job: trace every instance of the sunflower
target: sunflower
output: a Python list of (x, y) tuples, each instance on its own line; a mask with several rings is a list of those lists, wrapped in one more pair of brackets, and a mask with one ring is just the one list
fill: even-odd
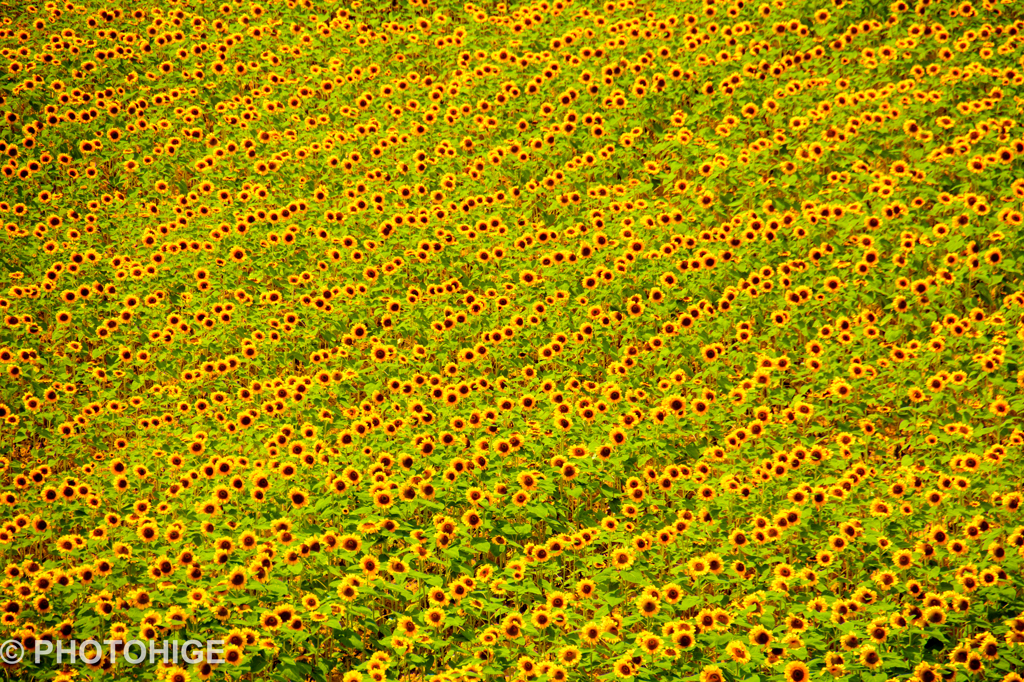
[(860, 662), (871, 670), (875, 670), (882, 665), (882, 659), (874, 646), (868, 645), (862, 647), (859, 656)]
[(358, 589), (349, 582), (340, 584), (336, 591), (338, 597), (345, 601), (352, 602), (358, 595)]
[(618, 569), (623, 569), (627, 568), (633, 564), (634, 558), (633, 554), (631, 552), (621, 549), (613, 551), (611, 559), (613, 566)]
[(444, 626), (445, 618), (445, 613), (441, 608), (435, 607), (426, 611), (424, 615), (424, 620), (427, 625), (438, 630)]
[(701, 670), (699, 678), (700, 682), (724, 682), (724, 678), (722, 670), (718, 665), (706, 665)]
[(299, 509), (308, 505), (310, 500), (307, 492), (298, 488), (292, 488), (288, 494), (289, 499), (294, 509)]
[(908, 568), (913, 565), (914, 561), (912, 552), (904, 549), (905, 550), (899, 550), (893, 553), (892, 559), (895, 566), (898, 570), (903, 570)]
[(624, 658), (617, 660), (613, 667), (614, 672), (616, 677), (620, 679), (626, 679), (634, 676), (635, 672), (633, 662), (631, 658), (629, 659)]
[(585, 624), (580, 630), (580, 637), (582, 642), (588, 645), (595, 645), (600, 641), (603, 634), (603, 631), (600, 625), (592, 621)]
[(806, 664), (801, 661), (791, 661), (786, 667), (784, 672), (787, 682), (807, 682), (810, 676), (809, 670)]
[(730, 657), (734, 661), (741, 664), (747, 664), (751, 659), (750, 653), (742, 642), (735, 640), (726, 645), (726, 652)]
[(574, 667), (580, 662), (581, 656), (581, 652), (579, 648), (571, 645), (567, 645), (559, 649), (556, 655), (557, 660), (562, 664), (570, 667)]
[(531, 270), (525, 270), (519, 273), (519, 282), (525, 285), (530, 286), (539, 282), (541, 277), (535, 272)]
[(923, 622), (932, 625), (941, 625), (945, 623), (947, 618), (946, 610), (940, 605), (932, 606), (924, 610), (921, 617)]
[(687, 561), (687, 572), (691, 577), (695, 579), (708, 573), (709, 569), (707, 563), (703, 557), (693, 557)]
[(661, 594), (665, 601), (670, 604), (676, 604), (683, 598), (683, 591), (681, 587), (674, 583), (670, 583), (663, 586), (661, 590)]
[(659, 613), (661, 607), (658, 599), (650, 596), (642, 596), (636, 600), (636, 607), (639, 614), (647, 618), (651, 618)]
[(748, 636), (751, 644), (760, 647), (766, 647), (770, 645), (774, 639), (774, 638), (771, 632), (762, 626), (758, 625), (749, 630)]

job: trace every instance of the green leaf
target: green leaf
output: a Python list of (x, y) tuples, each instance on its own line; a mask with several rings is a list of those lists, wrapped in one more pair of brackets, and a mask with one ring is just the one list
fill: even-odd
[(268, 665), (269, 661), (266, 654), (262, 652), (260, 652), (251, 657), (248, 661), (249, 673), (256, 673), (261, 671)]

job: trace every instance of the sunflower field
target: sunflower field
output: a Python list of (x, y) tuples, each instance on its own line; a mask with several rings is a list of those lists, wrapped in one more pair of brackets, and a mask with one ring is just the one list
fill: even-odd
[(529, 2), (410, 0), (47, 1), (0, 1), (0, 503), (0, 641), (28, 655), (58, 641), (224, 641), (224, 660), (132, 665), (108, 654), (86, 665), (3, 659), (5, 680), (567, 681), (778, 682), (1021, 682), (1024, 669), (1024, 364), (1024, 98), (1024, 12), (1019, 1), (853, 0), (544, 0)]

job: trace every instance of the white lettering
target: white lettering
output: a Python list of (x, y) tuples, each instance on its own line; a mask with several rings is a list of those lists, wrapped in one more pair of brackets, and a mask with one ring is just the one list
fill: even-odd
[[(123, 652), (124, 660), (130, 664), (136, 665), (142, 662), (146, 659), (147, 652), (147, 648), (144, 642), (137, 640), (132, 640), (127, 642)], [(135, 655), (131, 654), (133, 648), (137, 649), (138, 653)]]
[(40, 659), (43, 655), (48, 655), (52, 653), (54, 649), (54, 645), (52, 641), (48, 640), (37, 640), (34, 655), (34, 662), (39, 665)]
[[(88, 665), (93, 665), (99, 662), (103, 655), (103, 650), (101, 644), (95, 640), (86, 640), (79, 645), (78, 655), (81, 660)], [(94, 656), (91, 658), (87, 657), (86, 652), (89, 648), (94, 648)]]
[(57, 640), (57, 646), (56, 650), (58, 663), (64, 663), (65, 661), (64, 657), (70, 654), (70, 663), (75, 663), (77, 651), (76, 649), (74, 640), (69, 641), (66, 646), (64, 640)]
[(223, 642), (222, 640), (208, 640), (206, 648), (207, 652), (206, 661), (212, 664), (221, 664), (226, 662), (226, 659), (221, 655), (224, 653)]
[(105, 640), (102, 642), (108, 646), (108, 651), (110, 655), (110, 660), (111, 666), (116, 664), (117, 655), (118, 651), (117, 650), (116, 645), (123, 643), (123, 640)]
[[(202, 662), (202, 643), (197, 640), (188, 640), (182, 644), (180, 649), (183, 662), (189, 665), (195, 665)], [(190, 651), (194, 648), (197, 652), (194, 656), (190, 656)]]
[(168, 647), (169, 643), (167, 640), (163, 640), (159, 645), (159, 649), (156, 641), (150, 641), (149, 646), (149, 663), (155, 663), (157, 659), (157, 652), (159, 651), (161, 655), (160, 661), (166, 662), (169, 657), (169, 651)]

